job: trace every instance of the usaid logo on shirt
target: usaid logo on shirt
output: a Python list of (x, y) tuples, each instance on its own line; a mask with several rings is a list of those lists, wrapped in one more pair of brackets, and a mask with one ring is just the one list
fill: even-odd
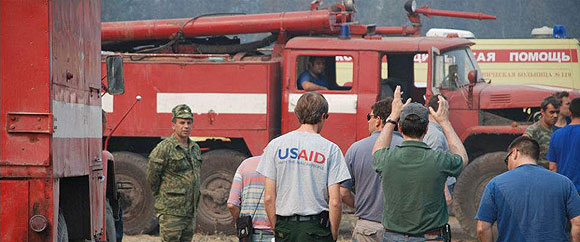
[(278, 149), (277, 154), (278, 158), (282, 161), (287, 160), (293, 160), (313, 162), (317, 164), (324, 164), (326, 160), (326, 158), (324, 154), (312, 150), (308, 151), (303, 149), (293, 148), (282, 148)]

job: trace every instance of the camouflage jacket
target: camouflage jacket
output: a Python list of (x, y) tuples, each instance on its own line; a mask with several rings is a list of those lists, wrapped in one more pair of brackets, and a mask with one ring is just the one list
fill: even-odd
[(190, 140), (187, 150), (181, 146), (175, 134), (159, 143), (149, 156), (147, 179), (155, 199), (155, 208), (158, 214), (166, 214), (180, 216), (194, 216), (200, 195), (200, 179), (201, 159), (200, 148), (194, 141)]
[(541, 120), (531, 125), (525, 130), (525, 134), (537, 141), (540, 147), (540, 155), (539, 159), (538, 164), (544, 167), (544, 168), (548, 168), (548, 162), (546, 158), (547, 153), (549, 146), (550, 140), (553, 133), (552, 129), (548, 129), (540, 124)]

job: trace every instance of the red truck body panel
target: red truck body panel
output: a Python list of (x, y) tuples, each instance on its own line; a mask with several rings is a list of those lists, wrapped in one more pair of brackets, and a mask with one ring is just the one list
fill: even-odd
[(195, 117), (191, 136), (243, 138), (249, 139), (248, 148), (252, 153), (259, 154), (265, 145), (279, 130), (280, 125), (275, 116), (278, 112), (280, 91), (279, 78), (279, 61), (246, 61), (215, 63), (207, 61), (185, 60), (179, 61), (157, 60), (152, 56), (147, 61), (133, 62), (129, 60), (124, 62), (124, 71), (126, 78), (126, 94), (114, 97), (113, 106), (104, 105), (105, 111), (113, 111), (105, 133), (108, 133), (134, 101), (136, 96), (141, 96), (142, 100), (115, 132), (115, 136), (124, 137), (166, 137), (172, 135), (171, 122), (171, 110), (174, 106), (184, 103), (191, 107)]
[[(90, 225), (86, 232), (90, 239), (104, 231), (104, 188), (99, 178), (104, 176), (100, 160), (101, 154), (101, 100), (99, 95), (100, 85), (100, 1), (80, 0), (71, 1), (67, 0), (23, 1), (1, 0), (0, 5), (0, 65), (1, 93), (0, 172), (1, 208), (0, 241), (56, 241), (58, 227), (59, 199), (68, 194), (60, 194), (59, 184), (70, 177), (86, 177), (89, 182), (86, 201), (90, 201), (90, 211), (76, 211), (76, 213), (86, 213)], [(40, 215), (47, 219), (47, 228), (40, 232), (34, 232), (29, 225), (29, 219), (35, 215)]]

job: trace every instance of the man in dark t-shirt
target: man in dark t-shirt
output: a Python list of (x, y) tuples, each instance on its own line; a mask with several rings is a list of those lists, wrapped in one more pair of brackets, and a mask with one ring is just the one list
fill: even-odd
[[(438, 237), (440, 229), (448, 223), (448, 215), (444, 192), (445, 183), (448, 176), (457, 177), (468, 160), (464, 146), (452, 127), (449, 119), (448, 102), (439, 96), (439, 108), (436, 113), (432, 108), (427, 109), (419, 103), (410, 103), (409, 99), (404, 106), (401, 100), (401, 93), (399, 85), (395, 91), (392, 106), (392, 111), (373, 148), (373, 154), (374, 158), (373, 167), (381, 176), (384, 196), (384, 205), (382, 223), (385, 229), (383, 236), (383, 241), (424, 241), (432, 236)], [(450, 152), (434, 151), (422, 141), (429, 123), (428, 115), (429, 111), (442, 128), (450, 148)], [(394, 148), (388, 148), (396, 124), (403, 135), (404, 140), (402, 144)]]

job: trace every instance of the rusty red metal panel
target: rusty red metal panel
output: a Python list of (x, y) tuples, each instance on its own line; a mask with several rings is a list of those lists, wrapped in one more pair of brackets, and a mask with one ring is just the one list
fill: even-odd
[(2, 127), (0, 134), (0, 165), (15, 165), (25, 163), (29, 165), (47, 165), (49, 161), (49, 148), (50, 136), (43, 134), (11, 133), (6, 132), (7, 112), (27, 112), (50, 113), (49, 90), (49, 36), (48, 29), (49, 21), (48, 2), (32, 0), (5, 0), (0, 2), (0, 60), (0, 96), (2, 97), (0, 107)]
[(35, 179), (29, 180), (29, 189), (30, 191), (29, 196), (28, 211), (29, 219), (36, 215), (44, 216), (48, 221), (48, 225), (45, 230), (38, 232), (33, 231), (28, 225), (29, 241), (53, 241), (53, 238), (56, 238), (57, 224), (57, 215), (54, 211), (59, 212), (55, 208), (56, 204), (54, 204), (53, 191), (53, 187), (55, 184), (53, 180), (48, 178), (42, 179)]
[(101, 1), (82, 0), (52, 1), (53, 18), (52, 25), (52, 61), (53, 65), (52, 82), (52, 110), (54, 118), (54, 128), (52, 147), (52, 154), (55, 176), (59, 177), (82, 176), (89, 175), (89, 181), (90, 211), (85, 211), (91, 214), (91, 236), (101, 236), (103, 231), (104, 203), (103, 194), (105, 189), (100, 179), (103, 172), (102, 167), (97, 160), (101, 155), (101, 100), (99, 95), (101, 82), (100, 61), (100, 9)]
[(0, 241), (28, 241), (28, 209), (29, 187), (29, 182), (26, 180), (0, 180), (0, 205), (1, 203), (0, 212)]
[(99, 88), (100, 90), (100, 14), (94, 9), (100, 9), (100, 2), (87, 0), (78, 0), (74, 1), (53, 1), (52, 44), (53, 48), (52, 57), (53, 68), (52, 79), (52, 110), (54, 118), (54, 127), (52, 157), (54, 162), (55, 172), (59, 176), (70, 176), (87, 175), (89, 171), (89, 164), (94, 157), (100, 156), (101, 144), (95, 141), (100, 140), (101, 130), (100, 122), (101, 118)]
[(12, 133), (42, 133), (51, 134), (53, 126), (52, 125), (52, 114), (48, 113), (37, 113), (15, 112), (7, 112), (7, 132)]

